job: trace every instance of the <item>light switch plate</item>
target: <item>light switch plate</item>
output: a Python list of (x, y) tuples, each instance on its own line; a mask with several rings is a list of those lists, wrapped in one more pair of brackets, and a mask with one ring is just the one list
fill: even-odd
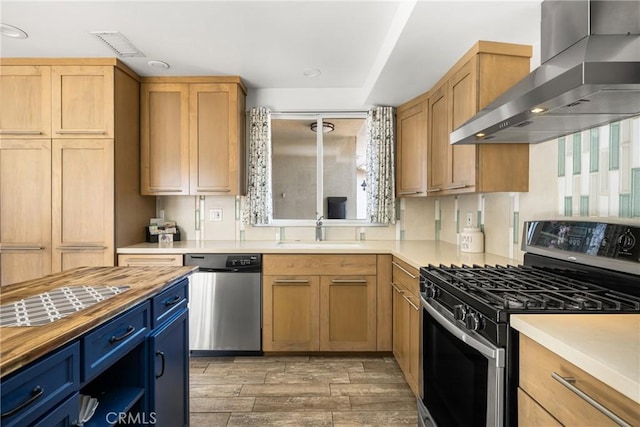
[(218, 221), (216, 222), (222, 221), (222, 214), (223, 210), (220, 208), (209, 209), (209, 220), (212, 221)]

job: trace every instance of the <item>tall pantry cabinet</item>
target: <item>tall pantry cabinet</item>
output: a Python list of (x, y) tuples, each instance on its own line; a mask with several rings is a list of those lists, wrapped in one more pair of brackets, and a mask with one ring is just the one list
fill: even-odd
[(3, 100), (0, 111), (0, 283), (4, 285), (83, 265), (114, 265), (115, 247), (139, 242), (143, 238), (144, 226), (155, 213), (155, 199), (139, 196), (139, 84), (136, 75), (116, 59), (1, 59), (0, 64), (0, 92)]

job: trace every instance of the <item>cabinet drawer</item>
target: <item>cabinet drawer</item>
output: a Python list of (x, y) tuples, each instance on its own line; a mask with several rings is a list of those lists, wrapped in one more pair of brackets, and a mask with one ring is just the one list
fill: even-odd
[(376, 275), (377, 258), (376, 255), (275, 255), (265, 254), (263, 257), (263, 273), (266, 275)]
[(397, 258), (393, 258), (392, 265), (392, 277), (395, 284), (408, 290), (416, 296), (419, 296), (419, 281), (420, 275), (418, 269), (415, 268)]
[(118, 266), (183, 266), (183, 254), (149, 255), (130, 255), (118, 255)]
[(82, 366), (82, 379), (86, 382), (94, 377), (140, 343), (149, 330), (150, 312), (150, 303), (147, 301), (108, 322), (82, 338), (83, 361)]
[(1, 395), (1, 424), (6, 427), (28, 425), (44, 414), (77, 389), (79, 384), (80, 345), (75, 343), (55, 353), (37, 361), (12, 375), (6, 380), (2, 380)]
[[(563, 425), (582, 425), (613, 426), (617, 425), (613, 421), (570, 389), (574, 387), (589, 396), (601, 405), (628, 423), (635, 426), (640, 425), (640, 405), (585, 372), (526, 336), (520, 335), (520, 387)], [(554, 373), (561, 377), (567, 378), (571, 377), (570, 384), (564, 384), (552, 377)]]
[(155, 328), (162, 323), (172, 317), (183, 309), (187, 307), (188, 297), (188, 279), (185, 279), (174, 285), (152, 298), (152, 328)]

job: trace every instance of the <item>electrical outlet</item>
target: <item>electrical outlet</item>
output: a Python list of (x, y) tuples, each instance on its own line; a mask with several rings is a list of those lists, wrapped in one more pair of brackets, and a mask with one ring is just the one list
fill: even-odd
[(468, 214), (467, 212), (466, 222), (466, 226), (468, 227), (472, 227), (473, 223), (473, 213), (469, 212)]
[(214, 209), (210, 209), (209, 212), (209, 221), (215, 221), (219, 222), (222, 221), (222, 212), (223, 212), (221, 208), (218, 208)]

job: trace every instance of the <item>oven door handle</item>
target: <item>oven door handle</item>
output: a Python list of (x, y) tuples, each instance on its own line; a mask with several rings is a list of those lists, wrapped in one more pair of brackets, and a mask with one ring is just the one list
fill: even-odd
[(460, 329), (442, 314), (429, 304), (423, 300), (422, 304), (426, 311), (443, 327), (460, 340), (476, 350), (486, 357), (495, 361), (496, 367), (500, 368), (505, 366), (504, 349), (498, 348), (493, 348), (481, 342)]

